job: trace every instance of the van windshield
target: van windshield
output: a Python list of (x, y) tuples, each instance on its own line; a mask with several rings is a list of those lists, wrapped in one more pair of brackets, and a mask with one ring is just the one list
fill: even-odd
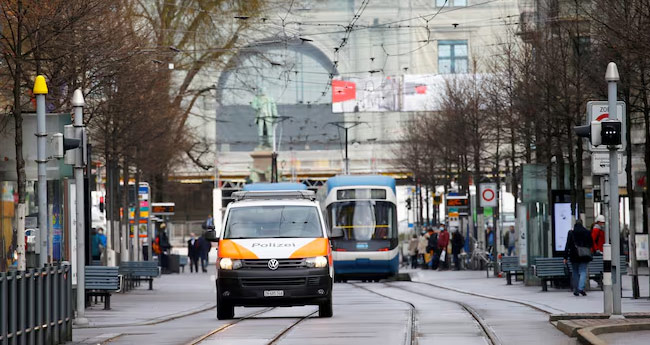
[(317, 208), (312, 206), (279, 206), (257, 206), (232, 208), (229, 213), (224, 235), (225, 239), (264, 238), (310, 238), (323, 237), (323, 233)]

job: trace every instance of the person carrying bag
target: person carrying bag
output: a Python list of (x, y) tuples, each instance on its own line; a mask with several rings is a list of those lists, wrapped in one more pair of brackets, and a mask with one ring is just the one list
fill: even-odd
[(582, 224), (580, 220), (578, 220), (575, 225), (573, 230), (569, 231), (565, 247), (564, 258), (564, 263), (567, 264), (569, 258), (571, 262), (573, 293), (576, 296), (586, 296), (586, 293), (584, 289), (587, 279), (587, 267), (589, 262), (593, 259), (591, 249), (593, 245), (593, 240), (591, 234)]

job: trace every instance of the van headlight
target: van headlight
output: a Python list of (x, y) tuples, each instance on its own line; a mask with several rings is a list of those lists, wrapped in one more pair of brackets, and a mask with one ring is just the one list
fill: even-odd
[(241, 260), (235, 260), (228, 258), (221, 258), (219, 261), (219, 267), (224, 270), (236, 270), (242, 267), (242, 263)]
[(323, 268), (328, 266), (328, 261), (327, 257), (321, 256), (317, 256), (319, 257), (313, 257), (307, 258), (305, 262), (307, 266), (308, 267), (319, 268)]

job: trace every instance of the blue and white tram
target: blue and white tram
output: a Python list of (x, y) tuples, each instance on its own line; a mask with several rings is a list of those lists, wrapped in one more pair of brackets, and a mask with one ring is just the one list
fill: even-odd
[(393, 276), (398, 273), (399, 261), (398, 234), (396, 207), (395, 179), (386, 176), (376, 175), (347, 175), (331, 177), (327, 182), (326, 186), (327, 194), (322, 206), (330, 229), (341, 229), (344, 235), (342, 238), (332, 239), (332, 246), (335, 276), (338, 281), (350, 279), (376, 280)]

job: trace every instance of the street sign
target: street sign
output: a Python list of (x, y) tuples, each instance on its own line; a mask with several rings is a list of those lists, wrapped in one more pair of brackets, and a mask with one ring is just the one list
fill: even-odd
[[(592, 175), (609, 175), (609, 152), (592, 152), (592, 166), (591, 164), (592, 171)], [(623, 164), (624, 161), (622, 153), (618, 153), (618, 170), (619, 174), (624, 171)]]
[(480, 207), (497, 207), (497, 188), (496, 183), (481, 183), (479, 189)]
[[(587, 124), (589, 124), (593, 121), (606, 121), (609, 117), (609, 109), (607, 101), (591, 101), (587, 103)], [(626, 146), (626, 123), (625, 102), (621, 101), (617, 101), (617, 120), (622, 122), (621, 140), (622, 144), (618, 151), (624, 151)], [(593, 146), (589, 142), (589, 149), (593, 152), (608, 152), (608, 149), (606, 145)]]

